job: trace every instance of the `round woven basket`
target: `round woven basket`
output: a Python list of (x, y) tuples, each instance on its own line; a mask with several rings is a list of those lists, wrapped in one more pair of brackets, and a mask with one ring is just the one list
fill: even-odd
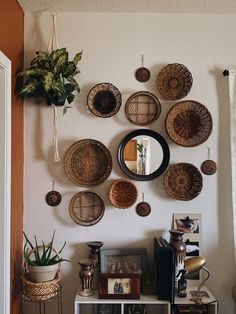
[(117, 208), (121, 208), (123, 209), (131, 207), (136, 201), (137, 200), (138, 192), (136, 186), (131, 182), (127, 180), (121, 179), (119, 179), (112, 183), (109, 190), (109, 199), (113, 206)]
[(174, 198), (178, 200), (188, 201), (193, 199), (199, 195), (202, 189), (203, 183), (203, 179), (201, 174), (199, 170), (193, 165), (189, 163), (179, 163), (171, 166), (165, 174), (164, 179), (164, 187), (167, 193)]
[(159, 116), (161, 112), (161, 105), (159, 101), (155, 95), (149, 92), (145, 91), (140, 91), (131, 95), (128, 99), (125, 106), (125, 112), (126, 116), (130, 122), (136, 125), (145, 125), (150, 124), (156, 120)]
[(211, 133), (213, 124), (211, 115), (207, 108), (202, 104), (196, 101), (189, 100), (179, 102), (173, 106), (170, 110), (167, 115), (165, 124), (167, 133), (172, 140), (177, 144), (186, 147), (192, 147), (197, 146), (201, 144), (207, 140)]
[(172, 63), (174, 64), (169, 64), (162, 69), (159, 73), (157, 77), (157, 86), (158, 90), (160, 93), (165, 99), (176, 100), (180, 99), (186, 96), (190, 92), (192, 85), (193, 81), (192, 76), (187, 67), (182, 64), (176, 63)]
[(35, 283), (30, 281), (29, 279), (29, 275), (30, 274), (26, 273), (22, 276), (23, 290), (24, 296), (25, 296), (31, 300), (40, 301), (48, 300), (56, 296), (57, 294), (61, 289), (61, 273), (62, 272), (58, 271), (54, 280), (40, 283)]
[(110, 83), (100, 83), (96, 85), (89, 91), (87, 98), (87, 104), (89, 109), (92, 113), (98, 117), (105, 118), (111, 117), (112, 116), (116, 114), (119, 110), (122, 103), (121, 93), (120, 92), (115, 86)]
[(105, 210), (105, 206), (103, 201), (101, 197), (97, 194), (93, 192), (89, 191), (82, 191), (74, 195), (70, 202), (69, 207), (69, 212), (72, 219), (78, 224), (84, 226), (91, 226), (99, 222), (102, 218), (104, 214)]

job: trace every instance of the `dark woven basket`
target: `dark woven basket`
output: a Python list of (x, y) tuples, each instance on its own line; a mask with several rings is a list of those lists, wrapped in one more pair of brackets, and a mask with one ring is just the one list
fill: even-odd
[(71, 199), (69, 206), (69, 212), (71, 217), (77, 224), (85, 226), (91, 226), (95, 224), (101, 220), (104, 214), (105, 208), (104, 203), (100, 196), (97, 194), (93, 192), (87, 191), (83, 191), (78, 193)]
[(162, 69), (159, 73), (157, 77), (157, 86), (158, 90), (160, 93), (165, 99), (176, 100), (183, 98), (188, 95), (191, 89), (193, 81), (192, 76), (187, 67), (182, 64), (176, 63), (172, 63), (174, 64), (169, 64)]
[(179, 163), (170, 167), (165, 174), (164, 179), (164, 187), (167, 193), (172, 197), (178, 200), (188, 201), (193, 199), (199, 195), (202, 189), (203, 183), (202, 175), (198, 169), (193, 165), (189, 163)]
[(64, 164), (65, 170), (67, 175), (74, 184), (84, 187), (91, 187), (100, 184), (106, 180), (109, 176), (111, 172), (112, 168), (112, 158), (110, 153), (106, 146), (100, 142), (92, 139), (84, 139), (73, 144), (67, 151), (64, 158)]
[(119, 110), (122, 103), (121, 93), (119, 91), (115, 86), (110, 83), (100, 83), (96, 85), (89, 91), (87, 98), (87, 104), (90, 111), (95, 115), (102, 118), (107, 118), (112, 116), (116, 114)]
[(110, 201), (114, 207), (121, 208), (125, 209), (130, 207), (135, 203), (137, 199), (138, 193), (136, 186), (131, 182), (127, 180), (121, 179), (119, 179), (112, 183), (109, 190), (109, 197)]
[(211, 133), (213, 124), (211, 115), (207, 108), (202, 104), (196, 101), (191, 100), (187, 101), (182, 101), (173, 106), (170, 110), (167, 115), (165, 124), (167, 133), (169, 136), (176, 144), (187, 147), (192, 147), (197, 146), (201, 144), (207, 140)]
[(138, 125), (145, 125), (150, 124), (156, 120), (159, 116), (161, 112), (161, 105), (159, 101), (155, 95), (149, 92), (145, 91), (141, 91), (133, 94), (129, 97), (126, 103), (125, 108), (125, 112), (126, 116), (131, 123)]

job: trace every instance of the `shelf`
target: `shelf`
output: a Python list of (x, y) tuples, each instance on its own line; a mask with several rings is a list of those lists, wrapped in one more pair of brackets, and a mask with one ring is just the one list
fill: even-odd
[[(147, 314), (171, 314), (171, 306), (170, 302), (158, 299), (156, 295), (141, 295), (139, 300), (133, 299), (98, 299), (98, 292), (96, 291), (94, 295), (89, 297), (85, 297), (81, 296), (77, 293), (75, 300), (75, 310), (74, 314), (101, 314), (94, 311), (95, 305), (102, 304), (120, 304), (121, 306), (119, 314), (124, 314), (125, 310), (125, 305), (130, 304), (145, 304), (147, 309)], [(207, 287), (203, 287), (200, 291), (206, 291), (210, 297), (201, 299), (204, 304), (212, 303), (208, 307), (208, 314), (217, 314), (217, 304), (216, 300)], [(187, 291), (187, 297), (185, 298), (175, 297), (175, 304), (189, 305), (194, 304), (194, 301), (190, 301), (191, 297), (190, 291), (197, 291), (197, 287), (190, 287)]]

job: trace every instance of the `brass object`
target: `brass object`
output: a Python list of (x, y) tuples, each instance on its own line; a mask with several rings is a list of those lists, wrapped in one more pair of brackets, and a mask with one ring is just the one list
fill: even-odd
[(198, 256), (193, 256), (195, 257), (191, 257), (185, 260), (185, 268), (187, 272), (187, 273), (191, 273), (198, 272), (203, 268), (206, 262), (206, 259), (204, 257)]
[(92, 283), (94, 272), (94, 260), (90, 259), (82, 259), (78, 261), (78, 262), (81, 267), (79, 274), (81, 282), (82, 289), (78, 292), (81, 296), (86, 296), (84, 297), (90, 296), (94, 294), (94, 290), (92, 287)]

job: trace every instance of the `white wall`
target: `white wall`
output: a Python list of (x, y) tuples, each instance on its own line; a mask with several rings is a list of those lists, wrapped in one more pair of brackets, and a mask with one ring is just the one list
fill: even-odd
[[(25, 162), (24, 229), (31, 239), (34, 233), (40, 239), (49, 240), (54, 228), (58, 247), (66, 240), (67, 244), (62, 256), (69, 259), (71, 263), (63, 263), (64, 289), (64, 300), (67, 313), (73, 314), (73, 299), (79, 283), (77, 259), (88, 256), (87, 240), (100, 240), (104, 242), (104, 248), (146, 247), (151, 261), (153, 246), (153, 237), (163, 234), (166, 238), (171, 225), (173, 213), (201, 213), (203, 220), (203, 249), (202, 254), (207, 260), (207, 266), (211, 272), (210, 287), (220, 302), (220, 313), (233, 314), (233, 305), (230, 293), (235, 277), (233, 250), (233, 226), (232, 222), (229, 143), (229, 119), (227, 81), (222, 75), (222, 70), (231, 66), (236, 66), (236, 42), (233, 34), (236, 27), (236, 15), (116, 14), (68, 13), (58, 15), (57, 19), (61, 47), (67, 47), (72, 56), (83, 48), (83, 58), (80, 64), (81, 74), (78, 78), (81, 86), (81, 93), (73, 104), (73, 108), (64, 116), (60, 115), (59, 143), (62, 157), (70, 144), (84, 138), (94, 138), (104, 143), (111, 151), (113, 158), (113, 171), (108, 180), (101, 185), (91, 189), (101, 195), (105, 201), (106, 211), (102, 220), (93, 227), (84, 227), (74, 224), (68, 213), (68, 205), (72, 196), (83, 189), (72, 184), (65, 176), (62, 162), (53, 164), (51, 151), (52, 135), (52, 109), (25, 102)], [(207, 157), (207, 147), (211, 146), (211, 156), (218, 164), (218, 172), (213, 176), (204, 176), (203, 190), (196, 199), (186, 202), (170, 199), (163, 190), (162, 177), (149, 182), (135, 182), (140, 192), (145, 192), (145, 198), (152, 206), (152, 213), (144, 219), (136, 215), (135, 207), (125, 210), (113, 208), (110, 204), (106, 193), (113, 179), (125, 176), (119, 168), (116, 158), (116, 151), (123, 136), (137, 127), (129, 123), (124, 114), (124, 105), (127, 98), (134, 92), (141, 90), (148, 90), (158, 95), (155, 84), (156, 75), (163, 66), (175, 62), (186, 64), (193, 76), (194, 82), (191, 92), (186, 98), (196, 100), (206, 105), (212, 114), (214, 125), (212, 134), (207, 142), (195, 148), (184, 148), (176, 145), (169, 140), (165, 132), (164, 124), (166, 113), (175, 102), (160, 100), (162, 105), (161, 117), (149, 127), (162, 134), (169, 142), (171, 153), (171, 163), (182, 162), (190, 162), (199, 167)], [(105, 120), (94, 116), (86, 109), (86, 97), (90, 88), (100, 82), (111, 82), (122, 92), (123, 105), (117, 115)], [(35, 50), (46, 50), (51, 28), (51, 14), (25, 14), (25, 48), (26, 66), (32, 58)], [(56, 208), (49, 207), (45, 202), (45, 195), (51, 188), (52, 179), (56, 179), (56, 186), (63, 196), (62, 203)], [(134, 70), (140, 66), (141, 52), (145, 57), (145, 64), (151, 71), (151, 80), (146, 83), (138, 83), (134, 77)]]

